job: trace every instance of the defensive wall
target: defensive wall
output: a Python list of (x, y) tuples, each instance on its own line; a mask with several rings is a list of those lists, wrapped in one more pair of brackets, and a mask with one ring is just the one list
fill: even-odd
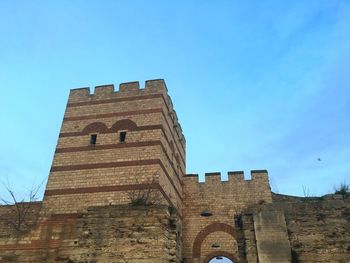
[[(41, 262), (70, 263), (85, 262), (89, 263), (98, 262), (160, 263), (167, 262), (181, 262), (181, 242), (178, 232), (178, 217), (170, 212), (167, 206), (162, 205), (152, 206), (117, 205), (89, 207), (84, 212), (71, 214), (53, 214), (46, 218), (37, 218), (37, 223), (27, 232), (14, 232), (12, 228), (0, 221), (0, 263), (37, 263)], [(0, 218), (14, 219), (7, 214), (4, 208), (0, 207)], [(33, 211), (38, 211), (39, 206), (35, 206)]]
[[(294, 197), (278, 194), (273, 194), (273, 204), (265, 204), (261, 207), (255, 208), (255, 212), (262, 211), (267, 215), (272, 211), (282, 211), (286, 223), (290, 245), (292, 252), (292, 262), (303, 262), (311, 263), (332, 262), (343, 263), (350, 262), (350, 196), (334, 195), (331, 194), (320, 197)], [(265, 236), (269, 239), (268, 229), (264, 228)]]
[[(220, 173), (206, 173), (204, 182), (199, 182), (198, 175), (186, 174), (186, 142), (163, 79), (147, 81), (142, 89), (138, 82), (121, 83), (117, 92), (113, 85), (97, 86), (92, 94), (89, 88), (74, 89), (70, 92), (43, 200), (35, 203), (22, 203), (15, 206), (0, 206), (0, 263), (17, 262), (46, 262), (75, 263), (79, 262), (148, 263), (160, 262), (193, 263), (208, 263), (213, 257), (224, 256), (237, 263), (273, 263), (350, 262), (350, 199), (342, 196), (329, 196), (321, 198), (299, 198), (271, 193), (267, 170), (251, 170), (251, 179), (246, 180), (242, 171), (228, 173), (228, 180), (222, 182)], [(21, 215), (22, 226), (18, 231), (18, 215)], [(135, 193), (141, 200), (134, 200)], [(22, 212), (27, 210), (25, 218)]]

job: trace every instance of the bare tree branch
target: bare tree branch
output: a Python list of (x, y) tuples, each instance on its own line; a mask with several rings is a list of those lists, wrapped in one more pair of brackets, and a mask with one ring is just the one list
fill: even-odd
[(30, 215), (33, 214), (33, 206), (34, 202), (38, 200), (38, 193), (42, 186), (43, 182), (36, 186), (33, 185), (28, 191), (28, 197), (27, 201), (23, 198), (18, 198), (14, 191), (8, 181), (7, 184), (2, 183), (9, 197), (7, 198), (0, 196), (0, 203), (1, 203), (9, 207), (10, 211), (7, 217), (2, 219), (5, 223), (19, 233), (24, 232), (28, 230), (32, 227), (33, 223), (29, 219)]

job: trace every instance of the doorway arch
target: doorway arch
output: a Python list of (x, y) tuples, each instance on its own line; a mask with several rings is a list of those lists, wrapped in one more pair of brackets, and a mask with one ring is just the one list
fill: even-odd
[[(216, 222), (211, 224), (207, 226), (199, 232), (194, 241), (193, 246), (192, 252), (193, 254), (193, 258), (200, 258), (201, 252), (201, 246), (204, 239), (211, 233), (219, 231), (225, 232), (232, 236), (234, 239), (235, 237), (235, 231), (233, 227), (229, 225), (224, 223), (220, 223)], [(211, 256), (214, 257), (215, 255)]]

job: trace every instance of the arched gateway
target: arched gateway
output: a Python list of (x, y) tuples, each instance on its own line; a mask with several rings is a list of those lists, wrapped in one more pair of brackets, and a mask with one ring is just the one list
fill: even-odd
[[(215, 222), (208, 225), (199, 232), (194, 241), (192, 250), (193, 254), (192, 258), (196, 261), (203, 263), (214, 262), (219, 262), (222, 260), (223, 263), (232, 262), (238, 263), (237, 257), (238, 251), (238, 247), (236, 239), (235, 229), (231, 226), (227, 224), (218, 222)], [(226, 262), (224, 259), (227, 258)]]

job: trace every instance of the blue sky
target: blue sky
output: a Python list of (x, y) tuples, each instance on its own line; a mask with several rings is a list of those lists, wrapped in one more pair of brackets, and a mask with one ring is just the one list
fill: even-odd
[(232, 263), (232, 261), (225, 257), (220, 258), (222, 259), (218, 259), (214, 258), (209, 261), (209, 263)]
[(222, 172), (225, 178), (227, 171), (244, 170), (248, 179), (251, 169), (268, 169), (272, 188), (276, 192), (294, 195), (304, 195), (303, 188), (311, 195), (321, 195), (332, 191), (334, 186), (344, 182), (350, 183), (350, 0), (273, 1), (82, 1), (0, 1), (0, 69), (1, 91), (0, 118), (1, 123), (0, 180), (9, 182), (16, 191), (21, 192), (33, 184), (47, 179), (69, 91), (73, 88), (139, 80), (143, 84), (146, 79), (165, 78), (187, 141), (187, 173)]

